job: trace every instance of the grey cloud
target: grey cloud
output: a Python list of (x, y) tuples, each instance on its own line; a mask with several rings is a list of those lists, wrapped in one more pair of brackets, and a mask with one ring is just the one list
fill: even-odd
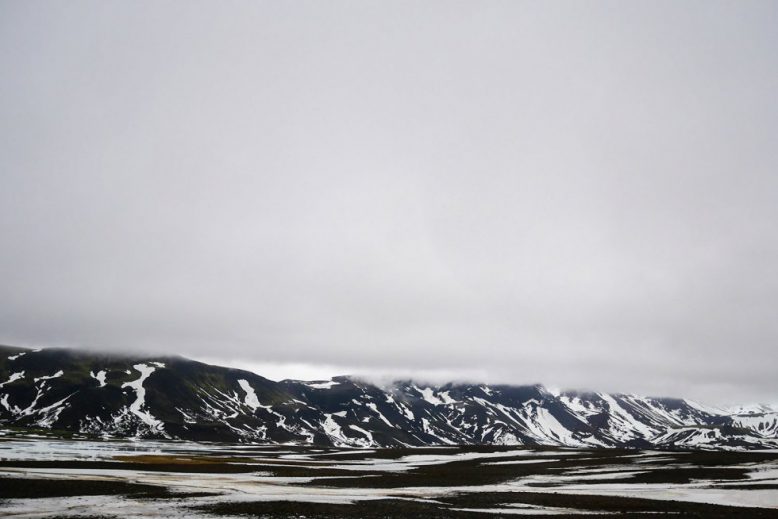
[(773, 2), (612, 2), (549, 4), (538, 2), (203, 2), (4, 2), (0, 12), (0, 241), (0, 341), (11, 343), (160, 351), (257, 363), (320, 363), (368, 372), (452, 373), (501, 381), (692, 396), (713, 401), (778, 400), (777, 365), (778, 249), (778, 102), (778, 9)]

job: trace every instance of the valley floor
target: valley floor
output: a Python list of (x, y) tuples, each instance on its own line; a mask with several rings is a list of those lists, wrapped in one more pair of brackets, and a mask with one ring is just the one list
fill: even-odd
[(0, 436), (0, 515), (6, 517), (154, 517), (375, 518), (396, 517), (443, 518), (509, 516), (605, 517), (650, 517), (667, 514), (688, 517), (778, 517), (778, 452), (640, 451), (633, 450), (494, 447), (438, 447), (407, 449), (346, 449), (136, 440), (69, 440), (7, 432)]

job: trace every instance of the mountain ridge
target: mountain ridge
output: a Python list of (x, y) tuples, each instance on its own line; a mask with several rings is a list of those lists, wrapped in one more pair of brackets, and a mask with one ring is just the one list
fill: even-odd
[(340, 376), (325, 381), (271, 380), (250, 371), (212, 365), (178, 356), (118, 355), (60, 348), (30, 349), (0, 345), (0, 427), (49, 429), (69, 434), (109, 437), (142, 437), (193, 440), (308, 444), (350, 447), (387, 447), (462, 444), (513, 445), (549, 445), (576, 447), (755, 449), (778, 448), (778, 411), (771, 406), (743, 406), (731, 412), (679, 398), (653, 397), (585, 391), (549, 391), (541, 384), (524, 385), (459, 383), (425, 384), (408, 379), (377, 385), (358, 377)]

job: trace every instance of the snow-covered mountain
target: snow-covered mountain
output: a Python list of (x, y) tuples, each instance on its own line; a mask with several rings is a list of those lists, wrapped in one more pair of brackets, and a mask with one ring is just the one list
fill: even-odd
[(555, 445), (574, 447), (607, 447), (718, 448), (741, 449), (778, 447), (778, 413), (773, 407), (753, 407), (724, 411), (681, 399), (640, 397), (632, 395), (570, 392), (551, 393), (539, 385), (523, 386), (468, 384), (425, 385), (403, 380), (382, 387), (348, 377), (312, 382), (290, 380), (275, 382), (250, 372), (204, 364), (179, 357), (128, 358), (60, 349), (27, 350), (0, 346), (0, 427), (48, 429), (65, 434), (154, 437), (200, 440), (311, 444), (363, 447), (456, 444)]

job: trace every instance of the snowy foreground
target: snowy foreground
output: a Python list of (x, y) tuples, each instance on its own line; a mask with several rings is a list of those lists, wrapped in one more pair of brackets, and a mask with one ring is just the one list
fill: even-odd
[(442, 447), (411, 449), (348, 449), (147, 441), (91, 441), (19, 436), (7, 433), (0, 437), (0, 515), (7, 517), (95, 516), (112, 517), (225, 517), (241, 515), (269, 517), (373, 517), (373, 511), (384, 517), (485, 517), (490, 514), (519, 515), (558, 515), (674, 513), (685, 510), (707, 517), (778, 517), (778, 452), (670, 452), (603, 449), (542, 449), (486, 447)]

